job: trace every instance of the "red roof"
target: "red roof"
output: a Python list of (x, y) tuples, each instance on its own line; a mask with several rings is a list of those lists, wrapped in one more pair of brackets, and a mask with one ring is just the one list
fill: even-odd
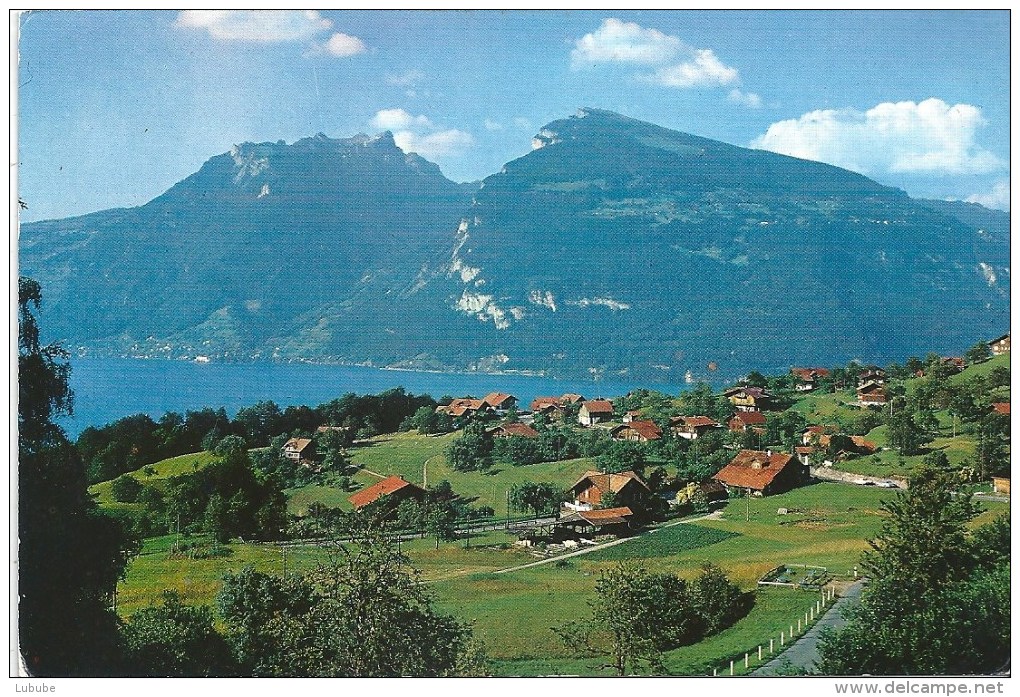
[(505, 393), (495, 392), (487, 395), (482, 401), (488, 404), (494, 408), (500, 408), (505, 402), (516, 399), (512, 395)]
[(421, 491), (421, 488), (405, 480), (398, 476), (391, 476), (350, 496), (349, 500), (355, 507), (359, 509), (383, 497), (405, 488), (406, 487), (412, 487)]
[(876, 443), (867, 440), (862, 436), (851, 436), (852, 441), (860, 454), (871, 454), (877, 451), (878, 447)]
[(561, 405), (560, 398), (554, 397), (536, 397), (530, 404), (530, 411), (540, 411), (551, 407), (554, 408), (560, 408)]
[(738, 420), (746, 426), (753, 425), (761, 425), (766, 423), (765, 415), (761, 412), (736, 412), (730, 421)]
[(629, 507), (618, 507), (606, 509), (598, 509), (586, 511), (578, 511), (565, 515), (559, 519), (559, 523), (585, 522), (594, 526), (601, 526), (613, 524), (627, 523), (626, 518), (634, 514)]
[(494, 428), (491, 432), (495, 435), (499, 435), (498, 431), (507, 436), (516, 436), (528, 438), (538, 438), (540, 433), (533, 428), (523, 423), (516, 422), (512, 423), (503, 424)]
[(829, 369), (821, 368), (792, 368), (790, 372), (803, 381), (812, 381), (815, 379), (828, 377), (830, 373)]
[(992, 407), (994, 411), (1001, 414), (1010, 415), (1010, 405), (1009, 401), (1004, 403), (993, 403)]
[(688, 417), (681, 417), (683, 423), (687, 428), (692, 428), (718, 427), (720, 424), (709, 417), (705, 416), (690, 416)]
[(731, 462), (715, 475), (714, 479), (729, 487), (736, 487), (762, 491), (774, 480), (793, 459), (792, 455), (784, 453), (770, 453), (765, 451), (741, 450)]
[(612, 430), (613, 435), (623, 430), (630, 429), (636, 432), (642, 437), (647, 440), (655, 440), (661, 438), (662, 433), (660, 428), (652, 421), (636, 420), (617, 427)]
[(643, 481), (635, 472), (631, 471), (609, 474), (596, 471), (588, 471), (578, 479), (571, 488), (573, 491), (580, 484), (586, 480), (590, 480), (592, 484), (602, 492), (608, 492), (617, 493), (623, 489), (630, 481), (636, 481), (642, 488), (649, 489)]
[(302, 452), (312, 444), (312, 440), (303, 438), (291, 438), (283, 445), (284, 449), (297, 451), (298, 453)]
[(591, 400), (583, 403), (583, 407), (585, 407), (589, 414), (596, 414), (607, 413), (612, 414), (613, 410), (613, 406), (611, 402), (607, 400)]
[(560, 397), (561, 403), (575, 403), (584, 401), (584, 397), (582, 395), (573, 393), (566, 393)]

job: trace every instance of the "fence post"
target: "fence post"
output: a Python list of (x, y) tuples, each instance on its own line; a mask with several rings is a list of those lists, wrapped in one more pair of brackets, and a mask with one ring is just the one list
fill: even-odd
[(730, 676), (734, 676), (734, 660), (731, 659), (730, 664)]
[(762, 659), (762, 645), (758, 645), (758, 661), (760, 662)]
[(745, 652), (744, 665), (745, 669), (749, 667), (749, 653)]
[(770, 646), (769, 653), (771, 656), (774, 652), (774, 638), (770, 638)]
[(779, 645), (784, 646), (785, 644), (785, 635), (782, 631), (781, 634), (781, 644)]
[(800, 618), (798, 618), (798, 628), (797, 630), (799, 634), (801, 631), (801, 627), (802, 627)]
[(715, 666), (713, 669), (713, 677), (717, 677), (717, 670), (718, 670)]
[(789, 636), (791, 637), (791, 641), (794, 634), (793, 627), (792, 623), (791, 623), (789, 631)]

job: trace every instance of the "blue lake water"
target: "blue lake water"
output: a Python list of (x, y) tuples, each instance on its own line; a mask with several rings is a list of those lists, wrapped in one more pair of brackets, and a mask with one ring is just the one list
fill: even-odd
[(86, 427), (103, 425), (128, 415), (146, 413), (156, 420), (166, 412), (224, 407), (232, 417), (239, 408), (269, 399), (283, 407), (294, 405), (316, 406), (348, 393), (375, 394), (399, 386), (414, 394), (427, 393), (437, 399), (444, 395), (481, 397), (490, 392), (501, 391), (515, 395), (525, 408), (535, 396), (557, 396), (567, 392), (579, 393), (589, 398), (618, 396), (641, 386), (675, 394), (681, 389), (674, 385), (632, 384), (624, 382), (562, 380), (546, 377), (510, 375), (425, 373), (354, 366), (256, 363), (240, 364), (213, 363), (199, 364), (183, 361), (83, 358), (72, 358), (71, 386), (75, 393), (75, 416), (60, 420), (69, 437), (74, 438)]

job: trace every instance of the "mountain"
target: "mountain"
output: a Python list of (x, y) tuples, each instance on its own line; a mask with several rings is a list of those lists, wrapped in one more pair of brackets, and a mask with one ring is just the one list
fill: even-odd
[(477, 185), (459, 185), (444, 179), (436, 166), (396, 148), (390, 135), (334, 140), (319, 136), (296, 142), (237, 146), (144, 207), (21, 226), (22, 269), (42, 281), (56, 337), (92, 352), (329, 360), (426, 369), (541, 370), (554, 375), (624, 375), (646, 381), (680, 382), (688, 378), (731, 379), (751, 369), (784, 369), (793, 364), (835, 364), (854, 358), (882, 363), (933, 350), (954, 354), (1009, 325), (1009, 216), (971, 204), (910, 199), (905, 193), (836, 167), (709, 140), (596, 109), (581, 109), (576, 116), (550, 123), (535, 136), (534, 150)]

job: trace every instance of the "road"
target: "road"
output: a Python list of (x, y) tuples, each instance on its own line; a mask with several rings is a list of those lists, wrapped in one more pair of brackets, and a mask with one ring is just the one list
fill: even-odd
[(722, 511), (718, 510), (700, 517), (678, 520), (630, 537), (622, 538), (601, 544), (588, 547), (572, 552), (555, 556), (529, 563), (495, 571), (494, 574), (502, 574), (550, 563), (625, 543), (631, 540), (639, 538), (647, 534), (653, 534), (659, 530), (681, 524), (694, 522), (707, 519), (717, 519), (721, 517)]
[(782, 671), (778, 669), (789, 667), (812, 671), (819, 656), (818, 644), (823, 629), (827, 627), (838, 629), (846, 624), (841, 614), (845, 608), (859, 601), (864, 582), (862, 578), (850, 585), (844, 594), (834, 602), (817, 622), (782, 653), (753, 672), (752, 675), (759, 676), (779, 675)]

